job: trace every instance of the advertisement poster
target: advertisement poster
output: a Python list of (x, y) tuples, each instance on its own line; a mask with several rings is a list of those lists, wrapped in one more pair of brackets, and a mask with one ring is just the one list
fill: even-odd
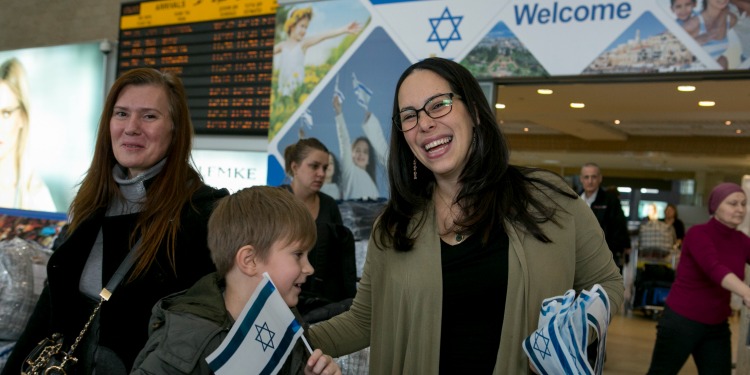
[[(395, 84), (402, 71), (412, 63), (433, 56), (459, 61), (481, 80), (509, 77), (553, 77), (558, 76), (660, 74), (749, 69), (750, 65), (750, 2), (745, 0), (711, 1), (672, 1), (510, 0), (439, 1), (397, 0), (332, 0), (280, 5), (277, 14), (276, 57), (275, 61), (269, 139), (268, 184), (277, 185), (288, 180), (283, 168), (284, 148), (304, 137), (318, 137), (333, 154), (340, 190), (345, 192), (339, 199), (373, 198), (369, 188), (345, 193), (353, 178), (362, 186), (375, 184), (380, 198), (387, 197), (385, 158), (390, 132)], [(354, 150), (364, 141), (369, 149), (367, 163), (356, 159)]]
[(100, 42), (4, 51), (0, 51), (0, 171), (0, 207), (45, 212), (66, 212), (77, 190), (77, 185), (88, 167), (93, 153), (94, 139), (103, 101), (105, 86), (105, 56), (100, 50)]

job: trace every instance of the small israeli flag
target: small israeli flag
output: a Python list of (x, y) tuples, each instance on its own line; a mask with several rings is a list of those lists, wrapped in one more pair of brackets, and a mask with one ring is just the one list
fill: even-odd
[[(608, 296), (600, 285), (595, 284), (590, 291), (583, 290), (577, 298), (574, 290), (568, 290), (564, 295), (550, 298), (543, 301), (537, 330), (524, 340), (522, 346), (538, 374), (583, 374), (587, 375), (602, 374), (603, 368), (603, 360), (606, 347), (606, 335), (610, 317), (610, 308)], [(593, 329), (597, 335), (599, 342), (598, 355), (593, 369), (589, 363), (586, 350), (588, 345), (589, 329)]]
[(206, 359), (210, 368), (218, 375), (243, 374), (277, 374), (303, 332), (302, 328), (272, 282), (268, 274), (264, 272), (262, 281), (256, 289), (227, 336), (217, 350), (210, 354)]
[(334, 96), (338, 96), (340, 104), (341, 103), (343, 103), (345, 99), (345, 97), (342, 91), (340, 90), (339, 85), (339, 77), (337, 74), (336, 79), (336, 80), (334, 88)]
[(312, 112), (308, 108), (300, 117), (301, 126), (311, 130), (313, 126), (313, 121)]
[(355, 95), (357, 98), (357, 103), (366, 110), (368, 110), (369, 102), (373, 93), (370, 89), (360, 82), (356, 77), (355, 73), (352, 73), (352, 81)]

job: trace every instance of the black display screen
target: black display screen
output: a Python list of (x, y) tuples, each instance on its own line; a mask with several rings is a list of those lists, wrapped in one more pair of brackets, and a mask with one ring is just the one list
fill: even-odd
[(117, 74), (139, 67), (150, 67), (179, 74), (187, 91), (192, 120), (197, 134), (213, 134), (265, 135), (268, 131), (269, 119), (275, 19), (275, 1), (232, 1), (168, 0), (122, 4), (118, 52)]

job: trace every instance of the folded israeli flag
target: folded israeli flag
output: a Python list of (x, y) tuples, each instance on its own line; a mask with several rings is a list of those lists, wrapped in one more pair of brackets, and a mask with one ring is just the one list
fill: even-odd
[(277, 374), (303, 332), (302, 328), (272, 282), (268, 274), (264, 272), (262, 281), (258, 286), (225, 339), (216, 351), (207, 356), (206, 360), (210, 368), (218, 375), (241, 374)]
[[(544, 300), (541, 307), (538, 329), (523, 341), (523, 348), (535, 368), (539, 374), (576, 374), (597, 375), (602, 374), (606, 341), (606, 334), (610, 319), (610, 306), (607, 294), (600, 285), (595, 284), (590, 291), (583, 290), (576, 298), (575, 290), (568, 290), (564, 295), (550, 298)], [(594, 330), (599, 340), (598, 353), (594, 368), (589, 364), (586, 351), (590, 329)]]
[(373, 93), (371, 90), (359, 81), (354, 73), (352, 73), (352, 81), (355, 94), (357, 98), (357, 103), (366, 110), (368, 110), (369, 102)]

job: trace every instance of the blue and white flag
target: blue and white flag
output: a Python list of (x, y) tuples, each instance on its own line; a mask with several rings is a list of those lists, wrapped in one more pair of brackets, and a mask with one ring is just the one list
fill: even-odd
[(355, 73), (352, 73), (352, 81), (355, 95), (357, 98), (357, 103), (366, 110), (368, 110), (369, 102), (373, 93), (370, 89), (360, 82), (356, 77)]
[(339, 85), (339, 77), (337, 74), (334, 89), (334, 96), (336, 96), (339, 98), (339, 102), (342, 103), (344, 102), (345, 98), (345, 97), (342, 91), (340, 90)]
[(206, 359), (210, 368), (218, 375), (241, 374), (276, 374), (281, 368), (298, 339), (302, 336), (303, 330), (277, 290), (267, 273), (264, 272), (262, 281), (256, 289), (227, 336), (217, 350), (210, 354)]
[[(545, 299), (542, 304), (538, 325), (538, 329), (525, 339), (522, 345), (524, 350), (538, 373), (555, 375), (562, 374), (583, 374), (587, 375), (602, 374), (603, 368), (603, 361), (606, 345), (606, 335), (610, 317), (610, 308), (608, 296), (600, 285), (595, 284), (590, 291), (583, 290), (576, 298), (575, 290), (568, 290), (564, 295)], [(598, 353), (594, 368), (588, 363), (587, 350), (590, 329), (594, 330), (599, 340)]]
[(313, 122), (312, 112), (308, 108), (300, 117), (301, 126), (308, 129), (312, 129), (314, 123)]

